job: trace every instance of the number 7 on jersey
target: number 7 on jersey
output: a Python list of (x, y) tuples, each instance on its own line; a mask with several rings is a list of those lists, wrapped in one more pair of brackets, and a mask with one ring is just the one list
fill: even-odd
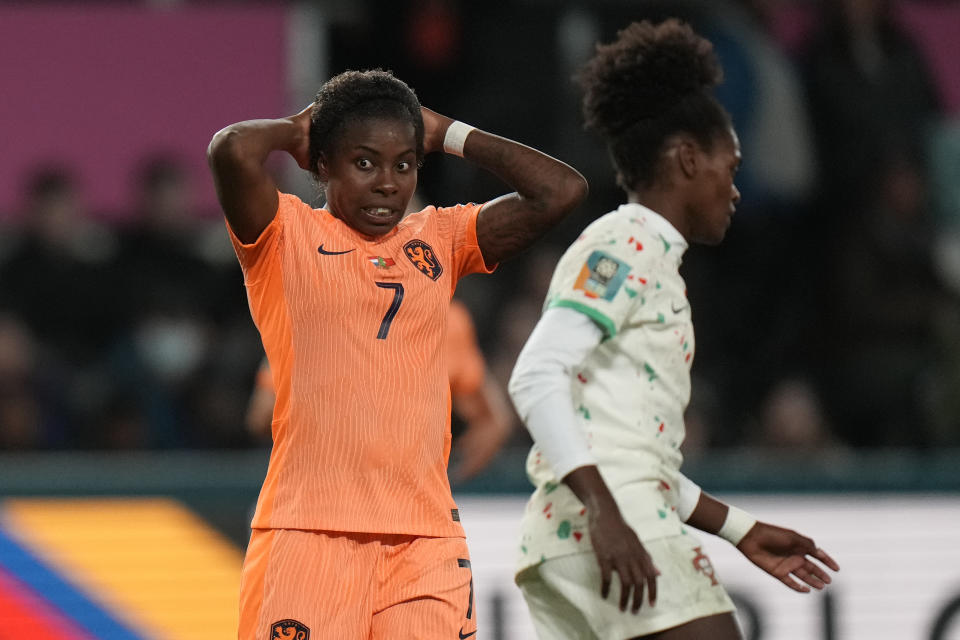
[(384, 282), (378, 281), (374, 283), (380, 288), (393, 290), (394, 296), (392, 301), (383, 318), (376, 338), (382, 340), (386, 339), (392, 322), (398, 311), (402, 302), (404, 294), (404, 289), (402, 284), (397, 282)]

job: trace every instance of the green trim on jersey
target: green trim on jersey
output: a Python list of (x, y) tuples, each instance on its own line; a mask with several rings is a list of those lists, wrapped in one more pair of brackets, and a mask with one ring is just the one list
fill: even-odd
[(548, 308), (555, 308), (559, 307), (570, 308), (580, 312), (586, 315), (594, 321), (603, 331), (605, 335), (604, 340), (612, 338), (616, 335), (617, 329), (613, 322), (605, 315), (596, 309), (587, 305), (571, 300), (562, 299), (553, 301), (548, 304)]

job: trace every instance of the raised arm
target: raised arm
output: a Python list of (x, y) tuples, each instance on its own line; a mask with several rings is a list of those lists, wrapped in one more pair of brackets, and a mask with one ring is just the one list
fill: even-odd
[[(477, 229), (479, 248), (489, 265), (517, 255), (561, 220), (587, 196), (588, 187), (585, 178), (573, 168), (550, 156), (514, 141), (476, 129), (466, 137), (463, 148), (463, 157), (496, 175), (516, 191), (489, 202), (478, 216)], [(441, 150), (447, 130), (453, 120), (423, 107), (426, 152)]]
[(219, 201), (227, 220), (236, 236), (244, 243), (253, 243), (275, 216), (278, 205), (277, 186), (263, 165), (272, 151), (285, 151), (291, 154), (302, 168), (309, 170), (309, 131), (311, 106), (288, 118), (243, 121), (229, 126), (216, 133), (208, 146), (207, 155)]

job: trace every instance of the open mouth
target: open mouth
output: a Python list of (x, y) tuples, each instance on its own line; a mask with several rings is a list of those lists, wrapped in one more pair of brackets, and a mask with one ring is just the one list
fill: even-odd
[(365, 216), (373, 220), (386, 221), (394, 217), (394, 210), (386, 207), (366, 207), (361, 209)]

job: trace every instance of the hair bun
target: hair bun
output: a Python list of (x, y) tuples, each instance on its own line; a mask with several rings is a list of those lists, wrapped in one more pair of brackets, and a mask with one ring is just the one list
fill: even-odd
[(596, 55), (581, 69), (578, 79), (585, 92), (583, 108), (587, 126), (607, 136), (617, 135), (638, 121), (662, 116), (688, 96), (709, 91), (722, 81), (722, 70), (709, 41), (695, 33), (690, 26), (676, 19), (671, 19), (661, 23), (635, 22), (619, 32), (614, 43), (597, 45)]

